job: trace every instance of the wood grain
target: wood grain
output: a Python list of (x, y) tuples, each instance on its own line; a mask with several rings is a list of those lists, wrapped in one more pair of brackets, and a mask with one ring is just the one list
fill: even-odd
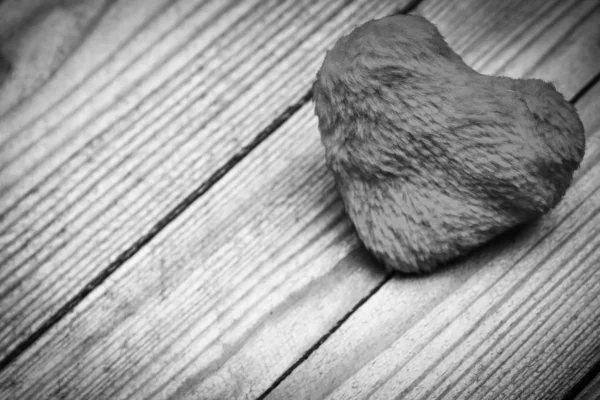
[(68, 1), (10, 0), (0, 5), (0, 52), (10, 68), (10, 73), (5, 77), (0, 95), (0, 115), (4, 114), (44, 84), (51, 76), (75, 50), (94, 27), (99, 18), (104, 14), (111, 1), (105, 0), (75, 0)]
[[(458, 4), (451, 0), (426, 1), (414, 12), (429, 18), (434, 18), (441, 32), (454, 32), (449, 39), (451, 46), (461, 54), (469, 65), (481, 73), (514, 77), (533, 77), (549, 80), (555, 83), (559, 91), (569, 98), (573, 96), (582, 85), (593, 78), (597, 72), (597, 62), (600, 58), (600, 27), (597, 23), (600, 17), (600, 2), (596, 0), (570, 1), (555, 0), (544, 2), (503, 2), (499, 4), (492, 0), (474, 0), (462, 1)], [(479, 25), (486, 25), (487, 29), (472, 32), (472, 27)]]
[(560, 399), (598, 359), (600, 344), (600, 272), (597, 267), (600, 259), (600, 193), (599, 189), (600, 161), (600, 83), (596, 85), (576, 104), (586, 128), (587, 153), (574, 185), (558, 208), (536, 223), (502, 236), (442, 274), (416, 280), (394, 279), (385, 285), (317, 350), (271, 393), (268, 399), (363, 399), (407, 398), (412, 399)]
[(600, 373), (575, 397), (575, 400), (596, 400), (600, 398)]
[[(257, 397), (333, 327), (387, 278), (360, 252), (357, 241), (343, 210), (324, 162), (311, 104), (307, 104), (142, 248), (0, 375), (0, 396), (27, 399), (46, 392), (49, 398), (169, 398), (233, 399)], [(485, 295), (485, 286), (471, 284), (481, 271), (497, 271), (485, 276), (490, 280), (517, 258), (506, 243), (496, 243), (496, 257), (485, 255), (432, 278), (435, 290), (417, 300), (405, 296), (406, 306), (423, 306), (407, 316), (406, 329), (437, 314), (441, 300), (452, 298), (465, 307), (479, 291)], [(469, 30), (483, 38), (466, 53), (458, 44), (459, 53), (477, 60), (473, 52), (484, 52), (489, 61), (479, 68), (484, 71), (503, 66), (500, 60), (512, 51), (500, 48), (494, 57), (488, 54), (491, 46), (482, 32), (495, 25), (488, 20), (483, 24), (463, 9), (455, 10), (469, 17), (464, 21), (450, 11), (450, 2), (427, 16), (445, 27), (450, 44), (464, 37), (451, 29), (471, 24)], [(547, 21), (540, 17), (526, 23), (539, 44), (526, 45), (515, 59), (529, 60), (546, 56), (543, 49), (554, 48), (545, 40), (564, 40), (564, 36), (540, 35), (535, 21)], [(588, 158), (589, 169), (573, 193), (583, 196), (595, 187), (591, 176), (598, 171), (594, 160)], [(580, 222), (592, 208), (588, 200), (560, 228), (566, 230)], [(549, 219), (537, 230), (532, 230), (521, 239), (531, 246), (533, 238), (553, 227), (556, 219)], [(406, 293), (418, 293), (428, 280), (402, 280)], [(553, 218), (557, 218), (578, 205), (573, 194)], [(567, 87), (575, 81), (558, 74), (554, 79), (576, 93), (577, 87)], [(487, 3), (487, 15), (494, 15), (494, 2), (471, 2), (473, 9)], [(507, 36), (515, 27), (500, 13), (496, 19), (503, 21)], [(465, 296), (455, 289), (467, 287), (463, 282), (471, 282)], [(542, 247), (531, 254), (538, 256), (549, 249)], [(577, 7), (590, 7), (591, 2), (576, 2)], [(519, 10), (516, 1), (506, 5)], [(556, 27), (568, 22), (554, 21)], [(519, 32), (527, 37), (529, 30)]]
[[(251, 143), (272, 121), (306, 94), (326, 48), (340, 34), (363, 21), (392, 12), (407, 2), (385, 1), (373, 6), (367, 1), (336, 1), (315, 3), (311, 1), (195, 1), (130, 0), (111, 3), (77, 49), (51, 74), (51, 78), (0, 119), (0, 359), (96, 277), (114, 268), (138, 248), (137, 241), (160, 230), (159, 220), (186, 201), (196, 188), (203, 188), (224, 165)], [(22, 76), (17, 62), (5, 90), (20, 84), (10, 80)], [(10, 10), (15, 1), (2, 4)]]
[[(307, 106), (286, 123), (284, 127), (248, 156), (176, 220), (159, 234), (153, 244), (144, 247), (88, 298), (54, 330), (0, 377), (0, 381), (14, 377), (17, 386), (2, 394), (28, 398), (40, 390), (70, 397), (94, 397), (103, 394), (106, 398), (149, 397), (157, 390), (164, 397), (193, 390), (232, 356), (237, 359), (222, 377), (229, 385), (213, 381), (200, 398), (229, 398), (258, 396), (297, 357), (300, 349), (313, 343), (346, 309), (348, 302), (358, 302), (379, 279), (376, 273), (369, 277), (363, 269), (332, 268), (356, 243), (333, 189), (333, 182), (322, 162), (323, 155), (317, 140), (301, 140), (316, 128), (311, 108)], [(337, 297), (327, 303), (327, 312), (312, 318), (310, 331), (295, 318), (296, 312), (312, 312), (322, 306), (321, 300), (330, 293)], [(249, 340), (262, 349), (259, 359), (244, 353), (242, 345)], [(272, 333), (252, 334), (267, 321)], [(351, 293), (343, 293), (342, 280), (355, 289)], [(97, 357), (97, 362), (79, 362), (70, 356), (91, 360)], [(27, 376), (39, 381), (37, 388)], [(281, 335), (281, 325), (287, 329), (286, 335)], [(61, 370), (64, 378), (52, 375)], [(87, 332), (84, 340), (77, 332)], [(275, 340), (284, 346), (271, 346)], [(64, 353), (72, 345), (74, 352)]]

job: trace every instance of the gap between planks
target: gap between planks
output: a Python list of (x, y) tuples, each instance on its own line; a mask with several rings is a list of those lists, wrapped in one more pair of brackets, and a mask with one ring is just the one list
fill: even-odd
[(598, 400), (600, 397), (600, 358), (581, 379), (567, 392), (563, 398), (563, 400)]
[[(38, 328), (0, 360), (0, 372), (4, 369), (24, 352), (79, 304), (95, 289), (102, 284), (122, 265), (148, 243), (163, 229), (220, 180), (229, 171), (292, 116), (312, 99), (312, 88), (295, 103), (288, 107), (265, 128), (248, 144), (243, 147), (205, 180), (199, 187), (194, 190), (161, 219), (145, 234), (138, 239), (86, 285), (53, 314)], [(424, 0), (411, 0), (408, 4), (394, 13), (410, 13)], [(347, 315), (348, 317), (363, 303), (359, 302)], [(372, 291), (371, 295), (377, 291), (382, 286), (378, 286)], [(366, 296), (363, 302), (367, 301), (370, 296)], [(331, 332), (337, 329), (336, 325)], [(72, 91), (77, 90), (77, 85)], [(32, 124), (38, 120), (33, 120)], [(339, 324), (343, 323), (343, 319)], [(326, 340), (326, 336), (322, 340)], [(64, 97), (68, 96), (69, 92)]]
[[(309, 349), (266, 390), (255, 400), (264, 400), (289, 376), (304, 362), (314, 353), (318, 350), (325, 341), (330, 337), (360, 308), (397, 274), (391, 273), (387, 273), (379, 284), (362, 299), (345, 315), (320, 339)], [(567, 400), (575, 399), (577, 395), (581, 392), (596, 378), (600, 377), (600, 359), (571, 389), (562, 399)], [(595, 77), (588, 81), (572, 98), (569, 102), (574, 105), (592, 89), (596, 85), (600, 84), (600, 72)], [(365, 251), (361, 247), (361, 251)]]

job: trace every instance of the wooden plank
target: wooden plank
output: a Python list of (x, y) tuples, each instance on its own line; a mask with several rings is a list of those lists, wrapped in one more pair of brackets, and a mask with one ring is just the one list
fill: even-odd
[[(71, 312), (0, 374), (0, 396), (26, 399), (41, 393), (49, 393), (50, 397), (89, 398), (168, 397), (217, 399), (254, 398), (262, 393), (358, 303), (369, 296), (386, 277), (356, 250), (357, 241), (345, 215), (324, 162), (311, 104), (307, 104), (212, 187), (86, 298)], [(432, 307), (445, 297), (459, 294), (443, 292), (444, 285), (458, 286), (482, 268), (473, 264), (471, 272), (461, 269), (446, 272), (446, 280), (438, 283), (441, 293), (431, 293), (428, 299)], [(539, 45), (526, 48), (520, 56), (524, 59), (544, 57)], [(471, 32), (479, 32), (491, 25), (472, 20)], [(591, 191), (590, 174), (585, 176), (583, 189)], [(483, 40), (473, 51), (490, 49)], [(563, 40), (547, 34), (536, 40)], [(459, 38), (451, 31), (445, 31), (448, 38)], [(492, 3), (488, 3), (488, 15), (493, 13)], [(579, 2), (580, 7), (589, 6), (589, 2)], [(420, 280), (411, 291), (416, 294)], [(429, 17), (437, 22), (437, 13)], [(536, 30), (534, 21), (527, 25)], [(412, 319), (420, 320), (418, 311)]]
[(107, 0), (80, 0), (61, 2), (54, 0), (49, 1), (31, 0), (10, 0), (0, 5), (0, 52), (9, 67), (9, 79), (4, 83), (0, 92), (0, 115), (4, 114), (43, 85), (77, 47), (94, 27), (99, 19), (106, 11), (111, 2)]
[[(499, 4), (492, 0), (472, 0), (457, 2), (450, 0), (426, 1), (414, 12), (435, 19), (441, 32), (453, 32), (448, 38), (449, 44), (464, 57), (465, 61), (477, 71), (487, 74), (515, 77), (534, 77), (552, 81), (565, 96), (572, 97), (581, 86), (593, 78), (597, 72), (595, 66), (600, 58), (600, 50), (598, 43), (600, 28), (597, 23), (600, 16), (600, 2), (596, 0), (584, 1), (571, 1), (553, 0), (545, 2), (503, 2)], [(487, 29), (472, 32), (472, 26), (487, 25)]]
[[(207, 1), (124, 0), (111, 3), (82, 42), (34, 93), (0, 119), (0, 358), (7, 354), (95, 277), (115, 268), (140, 245), (135, 243), (161, 228), (159, 220), (186, 201), (196, 188), (202, 188), (228, 161), (250, 144), (275, 118), (306, 95), (326, 48), (339, 35), (365, 20), (390, 13), (408, 1), (383, 1), (374, 6), (366, 0), (321, 2), (304, 1)], [(5, 87), (18, 87), (19, 67), (16, 63)], [(0, 15), (18, 4), (17, 0), (1, 4)]]
[[(183, 393), (232, 356), (241, 355), (239, 347), (248, 340), (264, 349), (259, 360), (247, 359), (239, 371), (229, 370), (229, 382), (236, 382), (236, 387), (216, 384), (207, 398), (233, 398), (260, 394), (298, 355), (296, 348), (317, 340), (325, 327), (333, 325), (337, 316), (346, 311), (347, 301), (355, 303), (377, 282), (378, 276), (374, 271), (371, 278), (357, 267), (354, 272), (333, 266), (356, 244), (333, 189), (333, 183), (322, 162), (323, 153), (317, 140), (301, 140), (316, 128), (310, 106), (304, 106), (284, 127), (248, 156), (176, 220), (159, 233), (152, 245), (147, 245), (86, 299), (53, 330), (0, 376), (0, 381), (14, 379), (13, 386), (0, 394), (27, 398), (40, 390), (30, 379), (53, 386), (41, 390), (74, 398), (104, 395), (108, 398), (146, 397), (159, 390), (164, 397)], [(268, 342), (272, 336), (263, 332), (255, 337), (252, 332), (268, 321), (271, 329), (300, 323), (293, 313), (311, 311), (320, 307), (319, 300), (329, 293), (335, 293), (338, 300), (328, 302), (327, 312), (311, 321), (314, 329), (292, 329), (282, 345), (270, 347)], [(97, 357), (98, 363), (77, 362), (63, 351), (73, 345), (72, 356)], [(355, 288), (352, 294), (345, 294), (335, 289), (341, 280)], [(53, 374), (59, 371), (72, 378), (73, 386)], [(61, 338), (54, 335), (60, 332), (67, 335)], [(89, 337), (85, 341), (77, 331)]]
[(380, 399), (399, 398), (422, 399), (522, 399), (561, 398), (597, 359), (600, 348), (600, 272), (597, 267), (600, 260), (600, 181), (600, 114), (600, 83), (596, 85), (576, 104), (586, 128), (587, 153), (574, 185), (558, 208), (535, 224), (500, 237), (467, 259), (457, 263), (454, 269), (426, 278), (395, 279), (386, 284), (335, 333), (271, 393), (268, 399), (321, 399)]
[(595, 376), (595, 377), (575, 398), (574, 400), (595, 400), (600, 399), (600, 374)]

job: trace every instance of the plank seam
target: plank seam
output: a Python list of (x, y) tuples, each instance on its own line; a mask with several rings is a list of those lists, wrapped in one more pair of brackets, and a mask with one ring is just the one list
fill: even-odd
[[(524, 74), (524, 76), (528, 76), (529, 74), (545, 62), (553, 55), (555, 51), (563, 45), (566, 41), (566, 39), (573, 35), (581, 25), (591, 17), (600, 7), (600, 3), (591, 10), (588, 14), (583, 16), (566, 32), (562, 35), (561, 40), (557, 41), (545, 54), (545, 55), (535, 62)], [(543, 32), (539, 33), (543, 35)], [(551, 29), (551, 27), (548, 28)]]
[[(215, 184), (230, 170), (263, 141), (267, 138), (295, 113), (312, 99), (312, 87), (299, 101), (289, 107), (256, 136), (252, 142), (245, 146), (227, 161), (222, 167), (217, 170), (203, 183), (195, 190), (187, 196), (176, 206), (162, 218), (145, 234), (124, 251), (105, 269), (95, 277), (82, 289), (52, 315), (37, 329), (0, 360), (0, 372), (13, 362), (80, 303), (96, 288), (101, 285), (122, 265), (148, 243), (163, 229), (180, 215), (195, 201), (205, 193)], [(409, 4), (394, 14), (409, 13), (423, 0), (412, 0)], [(127, 42), (121, 46), (126, 46)]]
[[(35, 234), (8, 255), (4, 260), (5, 263), (22, 251), (27, 245), (29, 240), (34, 240), (40, 236), (47, 228), (52, 226), (53, 221), (49, 221), (41, 228), (37, 228)], [(94, 190), (100, 181), (122, 165), (123, 160), (99, 177), (95, 178), (95, 182), (73, 201), (73, 204), (88, 195), (90, 191)], [(43, 249), (40, 248), (31, 254), (12, 269), (13, 270), (20, 268), (32, 259), (38, 257), (38, 255)], [(35, 186), (17, 201), (6, 211), (6, 215), (17, 207), (20, 202), (32, 193), (35, 189)], [(45, 200), (45, 197), (40, 199), (26, 210), (21, 212), (21, 216), (32, 210)], [(75, 153), (46, 177), (49, 178), (64, 165), (77, 156)], [(40, 262), (45, 262), (56, 254), (58, 249), (43, 257)], [(142, 118), (145, 118), (147, 114), (155, 111), (155, 106), (152, 109), (128, 126), (131, 126)], [(56, 218), (61, 218), (68, 211), (64, 209), (57, 214)], [(103, 130), (103, 132), (114, 127), (121, 119), (120, 117), (119, 120), (113, 123), (107, 128)], [(17, 224), (18, 219), (16, 219), (8, 225), (7, 229), (9, 229)], [(49, 212), (56, 213), (54, 208), (58, 205), (56, 204), (49, 208)], [(21, 239), (22, 233), (12, 241), (9, 245)], [(174, 118), (176, 118), (187, 110), (187, 108), (178, 113)], [(170, 92), (167, 96), (182, 87), (177, 85), (177, 88)], [(171, 157), (173, 153), (169, 153), (162, 158)], [(164, 86), (162, 83), (152, 94)], [(68, 221), (81, 217), (81, 212), (80, 214)], [(204, 128), (208, 122), (205, 122), (199, 129)], [(216, 114), (212, 118), (219, 116), (222, 111)], [(49, 192), (48, 196), (54, 192), (56, 188)], [(172, 123), (173, 119), (169, 119), (168, 123)], [(2, 214), (0, 214), (0, 221), (2, 218)], [(8, 292), (13, 289), (9, 287)], [(0, 293), (1, 298), (4, 293)], [(171, 108), (166, 111), (171, 111)], [(33, 226), (30, 223), (29, 227)], [(28, 277), (28, 274), (23, 277)], [(80, 231), (74, 233), (76, 234), (80, 232)], [(88, 145), (91, 141), (84, 146)], [(136, 168), (140, 165), (139, 163)]]
[[(47, 115), (51, 113), (51, 109), (67, 101), (71, 95), (77, 91), (93, 78), (104, 67), (109, 64), (111, 59), (129, 45), (145, 29), (155, 21), (161, 13), (163, 13), (172, 5), (167, 5), (163, 7), (148, 20), (132, 33), (127, 40), (105, 58), (100, 65), (95, 68), (65, 94), (56, 101), (43, 112), (34, 118), (18, 130), (11, 133), (4, 141), (0, 141), (0, 149), (10, 145), (10, 141), (17, 135), (29, 129), (41, 120)], [(87, 97), (53, 125), (47, 133), (56, 131), (68, 118), (70, 118), (83, 108), (93, 95)], [(0, 166), (0, 172), (7, 168), (31, 149), (35, 143), (29, 143), (25, 147), (18, 150), (18, 154), (10, 157), (4, 165)], [(142, 59), (146, 53), (142, 52), (131, 60), (114, 75), (112, 81), (123, 75), (124, 71)], [(180, 52), (193, 38), (188, 38), (187, 40), (169, 52), (167, 56), (163, 57), (163, 61), (168, 58)], [(34, 187), (20, 196), (19, 200), (16, 201), (3, 213), (8, 214), (21, 201), (35, 191)], [(85, 121), (88, 124), (95, 121), (103, 116), (111, 106), (104, 106), (98, 114)], [(152, 49), (163, 41), (165, 37), (177, 28), (170, 28), (166, 35), (159, 39), (152, 42), (145, 50)], [(70, 157), (54, 168), (46, 178), (57, 172), (71, 157)], [(36, 164), (28, 166), (26, 173), (34, 170), (40, 166), (41, 159)], [(137, 78), (133, 87), (153, 72), (148, 72)], [(170, 81), (171, 77), (155, 88), (153, 92), (159, 90)], [(216, 18), (228, 11), (230, 7), (229, 6), (218, 13)], [(201, 5), (197, 5), (190, 14), (191, 16), (200, 9)], [(10, 192), (16, 183), (12, 183), (4, 189)], [(188, 15), (178, 22), (179, 25), (183, 24), (190, 16)], [(103, 92), (106, 88), (101, 88), (95, 95)], [(4, 215), (0, 214), (0, 219)]]
[(589, 384), (591, 384), (595, 377), (600, 375), (600, 358), (583, 377), (565, 394), (562, 400), (575, 400), (579, 394), (583, 392)]
[[(577, 101), (583, 97), (594, 85), (596, 83), (597, 83), (600, 78), (600, 74), (598, 74), (593, 78), (580, 89), (572, 98), (569, 102), (570, 103), (574, 105)], [(517, 262), (526, 257), (531, 251), (534, 248), (551, 233), (553, 232), (556, 227), (561, 224), (564, 219), (563, 219), (555, 227), (546, 234), (539, 240), (537, 241), (535, 245), (528, 250)], [(579, 390), (574, 394), (580, 393), (578, 392), (584, 389), (588, 382), (584, 383), (582, 387), (580, 388), (580, 384), (579, 381), (569, 393), (571, 393), (571, 391), (575, 392), (575, 390)], [(596, 369), (597, 367), (599, 374), (600, 372), (600, 360), (597, 364), (593, 366), (592, 370)], [(518, 289), (516, 288), (522, 286), (522, 283), (511, 289), (511, 293)], [(424, 374), (425, 374), (429, 371), (426, 371), (425, 373), (420, 375), (419, 380), (425, 379), (424, 378)], [(440, 358), (440, 360), (441, 360), (446, 357), (446, 355), (450, 352), (446, 352), (448, 353)], [(405, 392), (410, 391), (413, 387), (406, 389)], [(461, 336), (461, 340), (465, 339), (466, 335)], [(593, 375), (588, 379), (593, 379), (594, 375), (594, 373), (590, 374)], [(437, 337), (439, 333), (439, 330), (438, 333), (433, 337)], [(584, 378), (588, 378), (587, 373), (584, 377)], [(493, 307), (496, 308), (500, 305), (497, 305)], [(565, 397), (564, 399), (569, 399), (569, 397)], [(407, 393), (402, 393), (403, 396)], [(416, 385), (415, 384), (414, 382), (412, 386)], [(504, 296), (504, 297), (508, 296), (508, 294)], [(456, 346), (452, 346), (453, 349)], [(481, 320), (483, 320), (484, 316)]]
[(573, 104), (575, 104), (587, 93), (592, 89), (595, 85), (600, 83), (600, 73), (598, 73), (583, 86), (573, 97), (570, 102)]
[(301, 364), (306, 360), (326, 342), (350, 317), (383, 287), (397, 273), (388, 272), (380, 283), (373, 288), (366, 296), (361, 299), (326, 333), (286, 370), (271, 385), (268, 389), (259, 396), (256, 400), (263, 400)]
[(80, 303), (96, 288), (101, 285), (122, 265), (148, 243), (161, 231), (181, 214), (193, 203), (212, 187), (229, 171), (233, 168), (247, 155), (274, 132), (294, 114), (309, 102), (312, 98), (312, 89), (310, 89), (299, 101), (288, 107), (285, 111), (258, 134), (254, 140), (245, 146), (233, 156), (221, 167), (217, 170), (203, 183), (186, 197), (174, 208), (156, 223), (146, 234), (141, 237), (122, 253), (105, 269), (93, 279), (63, 306), (51, 316), (37, 329), (28, 337), (20, 343), (0, 361), (0, 372), (13, 362)]
[[(508, 325), (523, 325), (525, 316), (538, 306), (536, 302), (525, 306), (525, 310), (513, 321), (510, 317), (501, 320), (498, 324), (495, 324), (494, 331), (505, 329), (496, 340), (503, 341), (509, 333), (506, 329)], [(562, 304), (553, 308), (553, 309), (531, 333), (518, 335), (523, 339), (523, 343), (534, 339), (537, 332), (547, 324), (551, 316), (555, 315), (561, 310)], [(458, 376), (442, 393), (438, 398), (444, 398), (457, 382), (465, 378), (473, 367), (483, 359), (482, 355), (476, 357), (475, 361)], [(562, 280), (548, 286), (552, 279), (552, 276), (543, 281), (529, 296), (534, 296), (543, 291), (550, 293), (556, 290), (562, 283)], [(523, 286), (522, 282), (527, 282), (532, 274), (528, 274), (519, 281), (516, 286), (501, 299), (499, 307), (502, 307), (502, 301), (511, 296)], [(547, 263), (560, 248), (558, 245), (556, 248), (540, 261), (534, 269), (533, 274), (537, 271), (542, 264)], [(460, 392), (456, 394), (456, 397), (464, 397), (465, 390), (470, 390), (471, 394), (483, 388), (481, 381), (473, 387), (468, 388), (464, 387)], [(485, 346), (484, 354), (494, 347), (496, 343), (492, 343), (486, 346), (485, 340), (481, 340), (471, 351), (478, 351)], [(566, 239), (561, 242), (567, 244), (570, 240), (571, 236), (575, 234), (591, 220), (598, 212), (596, 212), (575, 229)], [(494, 368), (501, 370), (512, 356), (513, 358), (519, 349), (515, 349), (502, 361)], [(583, 264), (591, 257), (594, 250), (587, 253), (582, 259), (579, 264)], [(590, 243), (589, 238), (583, 245), (579, 246), (574, 253), (579, 253)], [(589, 271), (585, 270), (580, 273), (576, 277), (587, 276)], [(488, 313), (478, 321), (477, 325), (485, 319)], [(427, 396), (431, 395), (434, 389), (430, 389), (427, 393)], [(502, 352), (505, 356), (508, 348), (505, 348)], [(422, 376), (429, 372), (428, 370)], [(444, 378), (445, 382), (448, 379)], [(590, 197), (589, 195), (586, 200)]]
[[(363, 305), (385, 285), (397, 273), (391, 272), (387, 272), (382, 281), (371, 290), (365, 297), (360, 300), (326, 333), (287, 369), (255, 400), (263, 400), (290, 375), (292, 374), (294, 370), (306, 360), (326, 342), (328, 338), (332, 335)], [(392, 14), (409, 14), (414, 12), (422, 1), (423, 0), (413, 0), (404, 7)]]
[[(341, 319), (316, 343), (291, 366), (260, 396), (255, 400), (263, 400), (297, 368), (301, 364), (306, 360), (336, 331), (348, 320), (351, 315), (355, 312), (363, 305), (374, 295), (394, 276), (391, 274), (385, 276), (384, 280), (379, 284), (366, 296), (362, 299)], [(600, 359), (585, 376), (573, 388), (569, 393), (572, 397), (565, 396), (563, 400), (571, 400), (589, 384), (596, 374), (600, 374)], [(597, 74), (576, 93), (569, 102), (573, 105), (578, 101), (600, 81), (600, 74)], [(546, 237), (550, 232), (541, 239), (538, 243)], [(528, 251), (522, 258), (530, 252)], [(575, 392), (574, 396), (571, 392)]]

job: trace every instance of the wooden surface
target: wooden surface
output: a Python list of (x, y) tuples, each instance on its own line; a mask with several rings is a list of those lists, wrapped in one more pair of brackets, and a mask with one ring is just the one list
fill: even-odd
[(575, 400), (596, 400), (600, 398), (600, 374), (597, 374), (595, 378), (585, 386), (581, 392), (577, 396)]
[[(354, 23), (392, 12), (400, 2), (379, 2), (377, 7), (366, 7), (367, 1), (341, 2), (217, 1), (209, 2), (179, 1), (170, 6), (165, 1), (129, 0), (112, 4), (85, 40), (46, 84), (22, 106), (9, 112), (0, 119), (0, 193), (0, 230), (3, 234), (0, 256), (0, 357), (11, 351), (25, 334), (38, 326), (104, 270), (115, 268), (149, 236), (162, 227), (162, 219), (181, 204), (187, 204), (214, 182), (232, 157), (239, 156), (285, 110), (299, 101), (307, 92), (327, 45)], [(18, 8), (18, 0), (1, 4), (6, 8)], [(19, 63), (14, 62), (15, 79), (19, 79)], [(6, 93), (15, 85), (8, 77)], [(93, 0), (82, 3), (96, 6)]]
[[(586, 367), (600, 359), (600, 272), (597, 267), (600, 262), (600, 216), (600, 164), (600, 118), (597, 111), (600, 107), (600, 84), (577, 103), (588, 132), (588, 153), (572, 190), (559, 207), (538, 223), (496, 240), (468, 259), (456, 264), (454, 269), (430, 278), (392, 279), (385, 285), (316, 351), (272, 392), (268, 399), (303, 398), (359, 399), (364, 398), (389, 399), (401, 394), (401, 398), (415, 399), (560, 398), (586, 371)], [(305, 385), (308, 375), (314, 379), (311, 385)]]
[(587, 154), (576, 181), (561, 205), (540, 221), (503, 236), (440, 273), (422, 278), (389, 277), (360, 247), (326, 168), (308, 90), (328, 46), (358, 23), (397, 11), (412, 2), (317, 1), (80, 1), (50, 2), (9, 0), (0, 4), (0, 53), (6, 67), (0, 90), (0, 363), (0, 398), (151, 398), (238, 399), (267, 398), (516, 398), (562, 398), (600, 359), (600, 284), (598, 252), (600, 89), (600, 1), (559, 1), (425, 0), (413, 11), (435, 22), (452, 47), (481, 73), (550, 79), (575, 104), (586, 127)]

